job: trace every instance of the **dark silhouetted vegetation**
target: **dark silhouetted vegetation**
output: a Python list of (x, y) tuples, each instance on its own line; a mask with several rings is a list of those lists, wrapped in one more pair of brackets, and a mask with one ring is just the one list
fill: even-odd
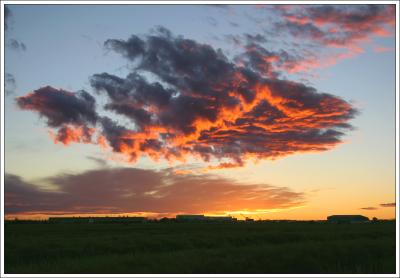
[(313, 222), (262, 222), (256, 221), (252, 223), (179, 223), (170, 221), (143, 223), (117, 224), (50, 224), (18, 221), (14, 223), (5, 223), (5, 273), (49, 273), (53, 274), (78, 273), (153, 273), (157, 274), (170, 273), (202, 274), (223, 273), (264, 273), (268, 274), (285, 273), (324, 273), (328, 274), (353, 273), (395, 273), (396, 260), (395, 251), (395, 221), (380, 221), (362, 224), (336, 224)]

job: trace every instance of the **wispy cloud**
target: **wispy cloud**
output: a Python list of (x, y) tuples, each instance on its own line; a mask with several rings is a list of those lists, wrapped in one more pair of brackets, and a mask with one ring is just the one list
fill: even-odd
[(365, 208), (361, 208), (359, 209), (366, 210), (377, 210), (377, 208), (375, 207), (363, 207)]
[(376, 46), (372, 49), (376, 52), (381, 53), (394, 51), (394, 48), (390, 47)]
[(56, 186), (57, 190), (46, 190), (34, 183), (24, 181), (20, 176), (5, 174), (5, 214), (26, 214), (111, 213), (141, 212), (166, 213), (223, 213), (227, 211), (252, 211), (274, 209), (287, 209), (305, 204), (305, 197), (303, 193), (295, 192), (285, 187), (278, 187), (265, 184), (244, 184), (229, 179), (211, 175), (176, 175), (169, 169), (157, 171), (131, 168), (112, 168), (87, 171), (79, 174), (64, 174), (46, 178), (42, 181)]
[(396, 203), (384, 203), (379, 205), (382, 207), (396, 207)]
[(208, 15), (205, 19), (207, 23), (214, 27), (217, 27), (218, 25), (218, 21), (213, 17), (209, 16)]
[(10, 39), (8, 40), (6, 45), (9, 47), (14, 50), (21, 51), (26, 51), (26, 49), (27, 49), (25, 44), (16, 40), (17, 39)]
[(6, 73), (5, 76), (5, 91), (6, 95), (10, 95), (14, 94), (16, 87), (16, 81), (14, 75), (10, 74), (11, 73)]
[(9, 9), (7, 5), (4, 5), (4, 22), (5, 30), (8, 30), (9, 26), (9, 21), (12, 14), (11, 10)]
[(87, 159), (95, 163), (98, 167), (103, 168), (109, 167), (108, 166), (108, 162), (105, 160), (104, 159), (92, 156), (86, 156)]
[(389, 27), (394, 26), (395, 18), (395, 5), (320, 5), (312, 6), (297, 6), (297, 10), (283, 10), (283, 15), (286, 21), (281, 27), (287, 28), (292, 35), (307, 38), (318, 42), (326, 46), (343, 47), (367, 40), (372, 36), (379, 36), (384, 37), (390, 35)]
[[(19, 51), (26, 51), (27, 49), (26, 45), (22, 42), (14, 38), (10, 38), (6, 40), (6, 46), (14, 50)], [(9, 8), (8, 9), (8, 5), (4, 5), (4, 19), (5, 31), (8, 31), (11, 25), (10, 26), (10, 21), (13, 14)]]
[(330, 55), (323, 57), (321, 61), (302, 69), (309, 69), (333, 65), (339, 60), (350, 58), (356, 56), (364, 51), (362, 44), (368, 42), (370, 43), (374, 37), (384, 37), (393, 36), (395, 21), (395, 5), (375, 5), (289, 5), (276, 10), (280, 14), (283, 19), (276, 22), (275, 26), (279, 32), (286, 32), (295, 37), (322, 46), (321, 48), (344, 49), (345, 52)]

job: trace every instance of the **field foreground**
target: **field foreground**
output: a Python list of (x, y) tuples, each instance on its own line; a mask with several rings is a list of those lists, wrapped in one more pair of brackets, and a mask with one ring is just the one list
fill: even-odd
[(57, 274), (72, 273), (79, 274), (88, 273), (101, 274), (118, 273), (122, 274), (143, 273), (165, 274), (169, 273), (200, 274), (229, 273), (248, 274), (252, 273), (273, 274), (323, 273), (327, 274), (356, 273), (395, 273), (396, 261), (395, 251), (396, 237), (395, 221), (363, 224), (337, 224), (305, 222), (281, 223), (265, 222), (243, 223), (148, 223), (126, 224), (58, 224), (32, 223), (5, 223), (5, 273), (25, 274), (42, 273)]

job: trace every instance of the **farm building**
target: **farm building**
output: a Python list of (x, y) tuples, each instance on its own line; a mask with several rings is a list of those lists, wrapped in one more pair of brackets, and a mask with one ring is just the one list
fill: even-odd
[(361, 215), (333, 215), (327, 217), (327, 221), (331, 223), (364, 223), (369, 221), (369, 218)]
[(141, 223), (146, 221), (147, 219), (144, 217), (50, 217), (49, 219), (49, 223)]

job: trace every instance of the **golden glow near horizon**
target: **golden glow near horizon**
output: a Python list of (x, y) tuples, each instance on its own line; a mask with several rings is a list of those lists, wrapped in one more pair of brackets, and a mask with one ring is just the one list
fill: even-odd
[[(254, 164), (250, 163), (240, 168), (220, 170), (212, 170), (211, 173), (224, 176), (250, 184), (265, 184), (289, 188), (304, 193), (304, 204), (282, 208), (266, 208), (249, 209), (240, 204), (230, 203), (228, 199), (222, 199), (231, 209), (224, 211), (208, 211), (206, 206), (201, 213), (208, 215), (230, 215), (241, 219), (243, 215), (256, 219), (276, 219), (321, 220), (332, 214), (361, 214), (370, 218), (375, 217), (379, 219), (395, 219), (395, 207), (381, 207), (380, 204), (394, 202), (394, 169), (386, 168), (374, 169), (374, 171), (369, 171), (364, 167), (368, 166), (368, 161), (364, 161), (363, 169), (358, 169), (351, 166), (358, 157), (354, 154), (348, 158), (353, 151), (339, 148), (327, 153), (314, 155), (314, 154), (291, 157), (273, 161), (265, 161)], [(189, 212), (164, 213), (150, 212), (135, 213), (136, 212), (128, 212), (121, 215), (133, 215), (153, 218), (172, 217), (177, 214), (184, 214)], [(12, 219), (16, 217), (20, 219), (46, 219), (48, 215), (41, 213), (37, 214), (24, 214), (18, 215), (14, 214), (6, 215), (6, 219)], [(68, 213), (64, 215), (92, 215), (101, 216), (122, 214), (102, 213), (83, 214), (73, 213)], [(58, 211), (57, 216), (63, 213)], [(376, 186), (379, 181), (380, 187)]]
[[(380, 204), (395, 202), (394, 197), (395, 185), (394, 169), (382, 167), (373, 171), (366, 168), (371, 160), (365, 160), (363, 168), (359, 169), (350, 166), (358, 159), (356, 154), (352, 154), (353, 151), (342, 146), (327, 153), (321, 154), (312, 154), (286, 158), (273, 161), (265, 161), (254, 164), (250, 163), (240, 168), (208, 171), (212, 174), (216, 174), (240, 181), (245, 184), (265, 184), (289, 188), (304, 193), (304, 203), (284, 208), (266, 208), (249, 209), (240, 204), (230, 203), (228, 199), (222, 199), (231, 209), (224, 211), (209, 211), (206, 206), (200, 213), (210, 215), (230, 215), (240, 219), (244, 215), (256, 219), (276, 219), (321, 220), (332, 214), (361, 214), (370, 218), (375, 217), (379, 219), (395, 219), (395, 207), (381, 207)], [(149, 212), (136, 213), (127, 211), (124, 215), (135, 215), (153, 218), (172, 217), (176, 214), (183, 214), (188, 212), (165, 213)], [(16, 217), (20, 219), (46, 219), (48, 215), (41, 213), (37, 214), (15, 214), (5, 215), (8, 220)], [(121, 215), (108, 213), (87, 214), (101, 216), (108, 215)], [(85, 215), (76, 213), (68, 213), (64, 215)], [(58, 211), (57, 216), (63, 213)], [(380, 186), (376, 187), (379, 181)]]

